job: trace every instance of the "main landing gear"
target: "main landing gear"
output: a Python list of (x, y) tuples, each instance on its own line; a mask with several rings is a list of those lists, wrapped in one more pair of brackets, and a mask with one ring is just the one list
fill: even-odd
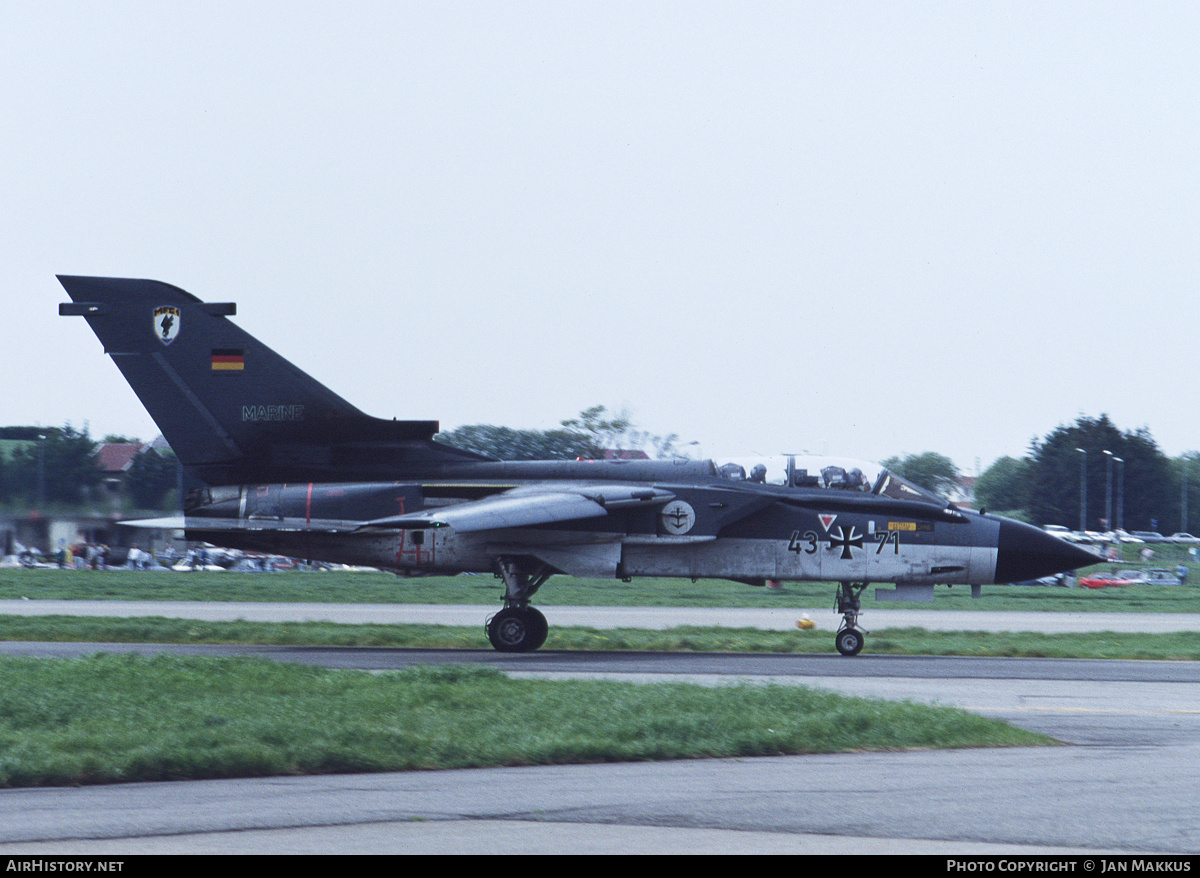
[(866, 634), (858, 628), (858, 616), (861, 609), (860, 595), (869, 583), (856, 584), (847, 582), (840, 582), (837, 593), (837, 610), (842, 614), (843, 619), (835, 638), (835, 644), (838, 652), (844, 656), (855, 656), (863, 649)]
[(529, 605), (530, 598), (553, 573), (546, 565), (528, 562), (524, 559), (503, 556), (496, 561), (497, 575), (505, 582), (505, 607), (487, 620), (486, 627), (487, 635), (494, 648), (500, 652), (531, 652), (542, 646), (548, 634), (548, 623), (541, 612)]

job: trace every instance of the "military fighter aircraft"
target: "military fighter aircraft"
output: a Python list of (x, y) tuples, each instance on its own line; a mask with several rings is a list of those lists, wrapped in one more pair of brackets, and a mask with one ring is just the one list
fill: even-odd
[(180, 461), (202, 486), (189, 493), (182, 517), (141, 521), (140, 525), (183, 528), (187, 538), (233, 548), (387, 569), (406, 576), (491, 571), (504, 581), (504, 607), (486, 622), (490, 642), (500, 652), (535, 651), (547, 637), (547, 620), (529, 601), (553, 574), (601, 578), (670, 577), (715, 578), (753, 584), (807, 580), (836, 582), (841, 624), (834, 642), (843, 655), (857, 655), (865, 642), (858, 624), (861, 592), (872, 582), (894, 585), (876, 592), (879, 599), (932, 600), (934, 584), (969, 584), (977, 597), (982, 584), (1027, 581), (1099, 562), (1097, 555), (1027, 524), (959, 508), (874, 464), (794, 456), (720, 460), (500, 461), (436, 442), (437, 422), (384, 420), (366, 415), (232, 323), (233, 303), (207, 303), (174, 286), (151, 280), (59, 276), (73, 302), (60, 305), (60, 315), (83, 315), (149, 412)]

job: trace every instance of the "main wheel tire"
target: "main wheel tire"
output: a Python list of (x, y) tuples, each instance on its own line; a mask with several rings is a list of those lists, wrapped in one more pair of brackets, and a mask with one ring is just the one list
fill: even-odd
[(536, 650), (544, 643), (548, 633), (548, 624), (543, 614), (533, 607), (510, 607), (501, 610), (488, 622), (487, 631), (490, 642), (498, 652), (528, 652)]
[(848, 628), (838, 632), (835, 642), (838, 652), (844, 656), (854, 656), (860, 653), (864, 645), (865, 639), (861, 632), (852, 628)]
[(527, 607), (525, 611), (529, 617), (532, 634), (529, 648), (530, 652), (539, 649), (546, 641), (548, 634), (548, 623), (544, 615), (538, 610), (532, 607)]

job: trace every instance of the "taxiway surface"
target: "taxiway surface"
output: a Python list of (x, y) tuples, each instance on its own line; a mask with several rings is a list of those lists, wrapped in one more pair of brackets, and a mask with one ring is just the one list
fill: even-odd
[[(94, 600), (0, 600), (0, 615), (155, 616), (221, 621), (324, 621), (351, 624), (432, 624), (481, 626), (499, 607), (484, 604), (456, 605), (150, 601)], [(1200, 630), (1200, 614), (1148, 613), (959, 611), (911, 608), (871, 610), (863, 615), (863, 624), (872, 631), (904, 627), (921, 627), (932, 630), (1038, 631), (1050, 634), (1106, 630), (1145, 633)], [(835, 632), (842, 617), (831, 608), (715, 608), (558, 606), (537, 604), (552, 626), (584, 626), (607, 629), (624, 627), (662, 630), (685, 625), (759, 628), (766, 630), (795, 630), (797, 620), (807, 616), (819, 630)]]

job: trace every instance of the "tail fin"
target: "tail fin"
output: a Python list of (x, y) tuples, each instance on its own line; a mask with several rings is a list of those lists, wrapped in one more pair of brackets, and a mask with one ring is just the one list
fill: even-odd
[(429, 441), (438, 429), (437, 421), (389, 421), (368, 416), (228, 320), (237, 308), (231, 303), (206, 303), (175, 286), (151, 280), (58, 276), (73, 302), (60, 305), (60, 314), (84, 316), (181, 461), (209, 485), (248, 482), (333, 481), (394, 478), (396, 465), (482, 459)]

